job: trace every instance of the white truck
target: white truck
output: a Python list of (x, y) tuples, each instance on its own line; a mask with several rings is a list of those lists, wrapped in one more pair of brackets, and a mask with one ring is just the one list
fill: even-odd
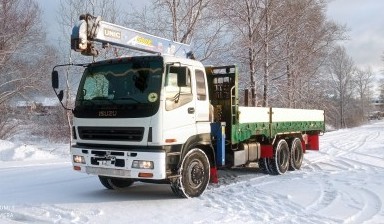
[[(88, 14), (80, 16), (80, 21), (73, 29), (71, 37), (71, 48), (85, 55), (97, 56), (98, 52), (94, 44), (95, 42), (134, 49), (152, 54), (147, 56), (123, 57), (86, 64), (76, 64), (85, 68), (79, 85), (73, 113), (73, 144), (70, 150), (74, 170), (98, 176), (102, 184), (109, 189), (116, 189), (128, 187), (136, 181), (156, 183), (168, 183), (175, 194), (181, 197), (196, 197), (202, 194), (210, 182), (218, 182), (217, 168), (245, 167), (250, 164), (258, 164), (259, 168), (265, 172), (274, 175), (282, 174), (289, 170), (300, 170), (305, 150), (319, 150), (319, 134), (325, 130), (324, 110), (311, 110), (239, 106), (238, 87), (238, 68), (234, 65), (204, 67), (202, 63), (191, 58), (189, 46), (102, 21), (100, 17), (94, 17)], [(52, 73), (52, 85), (61, 103), (63, 92), (57, 93), (59, 86), (59, 75), (56, 67), (73, 65), (56, 65)]]

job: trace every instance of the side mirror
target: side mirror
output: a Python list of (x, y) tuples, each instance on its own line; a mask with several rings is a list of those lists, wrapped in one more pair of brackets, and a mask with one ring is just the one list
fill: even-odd
[(62, 102), (64, 94), (64, 93), (62, 89), (57, 95), (56, 89), (60, 88), (59, 87), (59, 76), (57, 71), (55, 70), (53, 70), (51, 74), (52, 75), (51, 80), (52, 78), (51, 82), (52, 80), (52, 86), (60, 102)]
[(58, 72), (54, 70), (53, 72), (52, 70), (52, 78), (51, 76), (52, 82), (52, 87), (55, 89), (59, 88), (59, 81)]
[(64, 94), (63, 96), (64, 93), (62, 89), (59, 93), (58, 95), (57, 93), (57, 96), (60, 102), (62, 102)]

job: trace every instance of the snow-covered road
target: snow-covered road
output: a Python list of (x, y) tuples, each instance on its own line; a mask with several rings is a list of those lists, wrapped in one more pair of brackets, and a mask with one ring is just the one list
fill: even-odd
[(264, 175), (256, 170), (230, 170), (220, 171), (220, 185), (210, 185), (208, 190), (200, 198), (186, 199), (175, 198), (168, 185), (159, 185), (136, 183), (130, 188), (122, 191), (105, 190), (96, 177), (74, 172), (67, 156), (60, 156), (49, 153), (57, 145), (31, 146), (23, 146), (0, 140), (0, 223), (179, 223), (384, 223), (384, 121), (361, 127), (327, 133), (320, 138), (320, 152), (311, 151), (306, 153), (301, 171), (289, 172), (281, 176)]

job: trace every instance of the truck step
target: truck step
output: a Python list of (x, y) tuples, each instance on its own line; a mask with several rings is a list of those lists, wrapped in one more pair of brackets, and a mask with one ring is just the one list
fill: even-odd
[(182, 177), (180, 176), (182, 175), (172, 175), (174, 176), (169, 176), (166, 178), (171, 179)]
[(172, 156), (181, 155), (181, 152), (170, 152), (166, 154), (168, 155), (166, 156)]

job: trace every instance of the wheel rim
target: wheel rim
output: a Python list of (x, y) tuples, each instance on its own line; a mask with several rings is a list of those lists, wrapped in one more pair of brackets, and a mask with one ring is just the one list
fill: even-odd
[(188, 167), (188, 181), (191, 187), (193, 188), (197, 188), (202, 184), (204, 175), (205, 174), (204, 169), (203, 163), (199, 160), (193, 160)]

